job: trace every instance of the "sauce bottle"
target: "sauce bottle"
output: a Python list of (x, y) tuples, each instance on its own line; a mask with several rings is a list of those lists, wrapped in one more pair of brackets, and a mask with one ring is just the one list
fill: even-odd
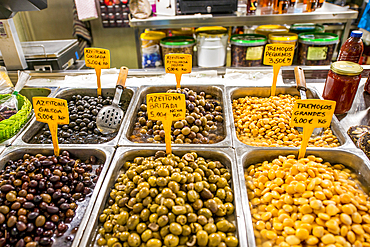
[(347, 61), (339, 61), (331, 64), (331, 68), (328, 73), (324, 88), (323, 95), (322, 95), (325, 100), (332, 100), (336, 101), (335, 114), (344, 114), (350, 110), (358, 88), (361, 77), (361, 73), (363, 69), (359, 64)]
[(362, 32), (360, 31), (352, 31), (350, 36), (342, 46), (339, 53), (337, 61), (349, 61), (357, 63), (359, 63), (361, 57), (364, 49), (363, 43), (361, 38), (362, 36)]
[(279, 12), (277, 13), (282, 14), (284, 14), (288, 12), (289, 2), (288, 0), (279, 0)]

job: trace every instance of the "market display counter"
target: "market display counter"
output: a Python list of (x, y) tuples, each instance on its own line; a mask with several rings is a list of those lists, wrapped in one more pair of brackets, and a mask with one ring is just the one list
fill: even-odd
[[(38, 238), (46, 247), (54, 240), (54, 246), (123, 246), (123, 241), (135, 246), (143, 240), (148, 246), (156, 246), (164, 243), (168, 246), (195, 245), (196, 241), (216, 246), (222, 242), (222, 246), (258, 246), (266, 242), (275, 243), (279, 241), (291, 244), (320, 241), (316, 235), (284, 238), (281, 230), (270, 231), (273, 226), (272, 218), (281, 223), (276, 214), (278, 209), (286, 210), (293, 222), (291, 228), (295, 227), (295, 210), (307, 203), (312, 191), (304, 181), (311, 181), (314, 175), (323, 176), (322, 188), (330, 191), (315, 195), (315, 200), (320, 200), (328, 206), (327, 200), (343, 195), (346, 205), (351, 203), (362, 214), (363, 223), (350, 224), (356, 230), (353, 242), (368, 243), (367, 231), (369, 202), (352, 183), (359, 182), (366, 188), (369, 180), (370, 162), (364, 153), (354, 145), (346, 133), (350, 125), (368, 124), (369, 95), (363, 93), (364, 75), (352, 108), (346, 116), (333, 117), (331, 129), (338, 140), (338, 146), (332, 148), (308, 147), (306, 164), (294, 163), (293, 156), (297, 157), (298, 147), (258, 147), (242, 143), (238, 138), (234, 124), (232, 100), (248, 96), (268, 97), (272, 71), (268, 67), (240, 70), (212, 71), (198, 70), (183, 78), (182, 88), (189, 88), (188, 97), (196, 95), (198, 113), (185, 121), (200, 120), (187, 130), (182, 122), (177, 123), (178, 132), (175, 137), (191, 144), (183, 144), (179, 141), (173, 145), (173, 156), (164, 156), (165, 145), (161, 141), (159, 128), (152, 143), (136, 143), (131, 140), (134, 127), (145, 126), (143, 133), (147, 133), (151, 125), (145, 117), (145, 97), (147, 93), (162, 92), (175, 88), (174, 77), (159, 70), (148, 71), (130, 70), (125, 93), (120, 100), (127, 100), (125, 119), (116, 137), (100, 144), (60, 144), (62, 157), (53, 162), (51, 144), (32, 144), (31, 140), (42, 127), (33, 116), (31, 122), (6, 144), (11, 147), (0, 146), (0, 168), (15, 169), (8, 161), (19, 162), (22, 167), (31, 156), (51, 168), (44, 169), (36, 166), (36, 174), (49, 174), (52, 199), (45, 195), (46, 224), (39, 227), (48, 233)], [(76, 105), (81, 105), (84, 99), (90, 104), (83, 107), (91, 107), (93, 100), (89, 101), (95, 94), (95, 77), (92, 71), (73, 71), (57, 73), (31, 73), (32, 79), (22, 92), (29, 97), (41, 95), (64, 98)], [(288, 180), (282, 180), (282, 171), (292, 173), (297, 178), (296, 199), (300, 198), (296, 208), (278, 206), (273, 190), (264, 190), (268, 182), (288, 187)], [(320, 98), (329, 66), (312, 67), (305, 68), (309, 91), (308, 98)], [(68, 189), (57, 182), (62, 170), (68, 171), (71, 167), (68, 162), (69, 156), (81, 161), (74, 163), (75, 174), (70, 176), (78, 181), (71, 183), (72, 200), (64, 191), (66, 198), (61, 201), (54, 189)], [(351, 178), (350, 184), (362, 202), (357, 204), (343, 191), (330, 197), (331, 190), (328, 181), (344, 182), (336, 177), (345, 173)], [(295, 88), (291, 66), (283, 69), (278, 85), (277, 93), (300, 94)], [(113, 95), (113, 89), (118, 75), (116, 70), (110, 70), (102, 75), (103, 96)], [(210, 144), (211, 137), (207, 139), (217, 119), (222, 127), (223, 137)], [(255, 185), (251, 184), (255, 173), (265, 173), (265, 178)], [(339, 235), (328, 228), (322, 241), (329, 243), (332, 239), (326, 234)], [(93, 130), (82, 124), (75, 135), (86, 130), (92, 136)], [(215, 111), (203, 118), (199, 115), (211, 108), (211, 103)], [(287, 160), (299, 170), (293, 171), (283, 165)], [(319, 210), (303, 221), (319, 218)], [(18, 240), (14, 229), (10, 239), (14, 245)], [(336, 174), (331, 178), (324, 174), (324, 168)], [(65, 210), (67, 200), (70, 206), (68, 214), (56, 210)], [(277, 209), (270, 215), (264, 209), (268, 207)], [(4, 197), (10, 186), (1, 187)], [(61, 131), (68, 132), (68, 126), (62, 126)], [(0, 175), (0, 179), (9, 179), (8, 175)], [(279, 192), (288, 198), (281, 186)], [(187, 137), (192, 131), (196, 132), (192, 138)], [(3, 206), (0, 213), (8, 214)], [(28, 171), (33, 166), (26, 166), (23, 170)], [(276, 175), (268, 172), (276, 168)], [(26, 207), (39, 206), (27, 203)], [(300, 233), (307, 233), (298, 226)], [(24, 229), (21, 221), (17, 226)], [(8, 195), (7, 199), (12, 200), (13, 195)], [(318, 172), (307, 171), (308, 167)], [(192, 140), (199, 138), (200, 144)], [(328, 166), (325, 161), (331, 162), (332, 166)], [(352, 242), (352, 237), (344, 241)], [(113, 228), (117, 235), (112, 235)]]

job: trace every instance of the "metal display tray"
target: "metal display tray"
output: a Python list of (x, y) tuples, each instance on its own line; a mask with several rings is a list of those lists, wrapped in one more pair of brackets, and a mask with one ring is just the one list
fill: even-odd
[[(79, 203), (76, 212), (76, 214), (71, 223), (69, 223), (69, 227), (62, 237), (54, 239), (54, 243), (53, 246), (68, 246), (75, 247), (80, 246), (80, 242), (85, 229), (91, 215), (94, 204), (98, 196), (106, 174), (109, 168), (110, 163), (114, 155), (115, 149), (111, 147), (90, 146), (90, 147), (73, 146), (65, 148), (61, 148), (60, 152), (66, 150), (74, 157), (84, 160), (88, 159), (92, 155), (96, 156), (100, 160), (104, 162), (103, 168), (96, 183), (92, 194), (88, 202), (87, 200)], [(45, 147), (39, 148), (33, 147), (11, 146), (13, 147), (6, 148), (0, 157), (0, 169), (3, 169), (8, 160), (17, 160), (23, 157), (26, 153), (34, 155), (41, 153), (45, 155), (53, 155), (53, 148)], [(69, 233), (74, 232), (74, 227), (78, 227), (77, 232), (73, 233), (74, 237), (72, 242), (66, 239)]]
[[(125, 124), (129, 112), (137, 89), (136, 87), (126, 87), (123, 93), (122, 92), (121, 100), (126, 99), (130, 99), (130, 103), (125, 113), (122, 123), (116, 136), (111, 140), (107, 142), (99, 144), (58, 144), (62, 147), (66, 147), (76, 145), (94, 145), (117, 146), (118, 142), (122, 129)], [(26, 146), (33, 146), (37, 145), (43, 147), (51, 147), (53, 144), (29, 144), (30, 141), (46, 123), (37, 122), (35, 118), (33, 120), (26, 130), (14, 141), (13, 145)], [(59, 98), (66, 99), (67, 101), (71, 100), (72, 95), (77, 94), (84, 96), (97, 96), (97, 89), (87, 88), (62, 88), (56, 92), (54, 98)], [(115, 92), (115, 88), (104, 89), (103, 87), (102, 92), (102, 96), (108, 96), (113, 97)]]
[[(99, 217), (106, 205), (110, 190), (114, 185), (120, 173), (123, 164), (127, 161), (132, 161), (135, 157), (142, 156), (150, 156), (154, 155), (156, 151), (160, 151), (164, 148), (156, 147), (153, 148), (149, 147), (144, 148), (134, 147), (119, 147), (117, 150), (105, 180), (98, 198), (97, 199), (93, 211), (81, 241), (81, 246), (98, 246), (95, 242), (98, 233)], [(234, 190), (235, 220), (239, 242), (239, 246), (247, 246), (247, 243), (245, 231), (244, 215), (243, 215), (241, 194), (239, 184), (236, 164), (235, 151), (230, 148), (214, 148), (211, 150), (208, 148), (196, 148), (172, 147), (173, 154), (182, 156), (189, 151), (195, 151), (202, 157), (220, 161), (224, 165), (231, 170), (232, 178), (232, 189)]]
[[(24, 87), (19, 93), (27, 98), (31, 103), (32, 105), (32, 98), (35, 97), (52, 97), (58, 89), (57, 87)], [(12, 137), (0, 143), (0, 146), (10, 146), (17, 138), (27, 127), (32, 121), (33, 117), (34, 119), (34, 114), (33, 110), (32, 110), (27, 121), (21, 129)]]
[[(249, 202), (244, 174), (245, 169), (252, 165), (266, 161), (271, 161), (279, 156), (293, 155), (298, 156), (298, 152), (299, 151), (285, 148), (276, 148), (267, 151), (265, 148), (252, 149), (248, 148), (239, 148), (236, 149), (237, 165), (241, 191), (243, 208), (245, 217), (247, 242), (248, 242), (248, 247), (256, 247), (252, 221), (251, 210), (250, 212)], [(316, 147), (306, 151), (306, 155), (312, 155), (323, 158), (324, 162), (330, 162), (331, 164), (339, 163), (344, 165), (357, 172), (359, 181), (366, 187), (369, 186), (370, 170), (370, 165), (369, 161), (364, 154), (356, 150), (320, 149)]]
[[(197, 92), (202, 91), (206, 93), (214, 95), (221, 102), (223, 109), (222, 115), (224, 120), (223, 125), (224, 134), (224, 138), (222, 141), (212, 144), (172, 144), (172, 146), (193, 147), (231, 147), (232, 145), (230, 126), (229, 117), (228, 119), (229, 112), (229, 108), (226, 102), (225, 89), (224, 85), (195, 85), (180, 85), (184, 88), (188, 88)], [(161, 93), (165, 92), (170, 89), (175, 89), (175, 86), (165, 85), (152, 86), (150, 85), (141, 86), (138, 92), (138, 96), (133, 103), (133, 107), (128, 120), (129, 122), (125, 126), (118, 144), (120, 146), (143, 146), (141, 145), (150, 146), (161, 146), (165, 147), (165, 143), (158, 144), (154, 143), (137, 143), (130, 140), (129, 138), (133, 131), (136, 122), (137, 114), (139, 110), (140, 106), (146, 99), (146, 95), (152, 93)]]
[[(230, 119), (229, 119), (232, 131), (232, 138), (234, 147), (241, 147), (260, 148), (262, 147), (247, 145), (240, 141), (237, 136), (236, 133), (232, 108), (232, 101), (235, 99), (247, 96), (264, 97), (270, 97), (270, 86), (243, 87), (229, 86), (227, 89), (227, 102), (230, 113)], [(329, 149), (352, 148), (356, 148), (350, 139), (346, 132), (340, 124), (336, 116), (334, 115), (331, 122), (331, 128), (333, 133), (338, 139), (341, 145), (339, 147), (331, 148)], [(283, 94), (289, 94), (293, 96), (301, 96), (295, 86), (276, 86), (276, 95)], [(307, 99), (322, 99), (316, 89), (307, 86)], [(283, 147), (290, 149), (299, 149), (296, 147)], [(268, 150), (276, 147), (263, 147)], [(316, 147), (323, 150), (327, 148)], [(306, 147), (310, 149), (315, 147)]]

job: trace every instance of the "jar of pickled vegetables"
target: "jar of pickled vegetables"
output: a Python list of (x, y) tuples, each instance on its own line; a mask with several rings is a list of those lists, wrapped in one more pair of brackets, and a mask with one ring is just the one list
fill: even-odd
[(361, 73), (363, 69), (359, 64), (347, 61), (339, 61), (331, 64), (331, 69), (328, 73), (322, 97), (326, 100), (332, 100), (336, 101), (336, 105), (335, 114), (341, 114), (345, 113), (349, 111), (351, 107), (357, 91), (361, 77)]

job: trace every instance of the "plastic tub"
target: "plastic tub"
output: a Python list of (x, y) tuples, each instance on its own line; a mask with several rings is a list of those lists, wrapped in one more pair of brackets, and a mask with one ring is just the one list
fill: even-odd
[(195, 39), (189, 36), (174, 36), (172, 37), (168, 37), (161, 40), (160, 43), (162, 50), (162, 54), (163, 58), (168, 54), (181, 53), (193, 55), (193, 48), (195, 44)]
[(173, 29), (171, 30), (172, 36), (192, 36), (193, 34), (193, 28), (182, 28), (180, 29)]
[(166, 37), (166, 35), (164, 32), (156, 31), (147, 31), (143, 33), (140, 35), (142, 46), (141, 44), (142, 56), (142, 68), (158, 67), (162, 65), (162, 60), (160, 50), (160, 45), (159, 47), (160, 40)]
[(239, 35), (233, 35), (230, 40), (231, 46), (231, 67), (245, 67), (260, 66), (262, 65), (264, 48), (268, 38), (264, 35), (256, 34), (243, 34)]
[(296, 45), (298, 39), (298, 35), (294, 33), (271, 33), (269, 36), (269, 43), (274, 44), (289, 44)]
[(330, 65), (332, 57), (336, 46), (339, 41), (338, 35), (330, 33), (303, 33), (299, 34), (298, 47), (298, 59), (297, 61), (299, 65)]
[(323, 33), (324, 31), (325, 30), (323, 25), (311, 23), (303, 23), (299, 24), (293, 24), (290, 28), (290, 32), (298, 34), (306, 32), (318, 32)]
[(285, 26), (277, 25), (261, 25), (256, 28), (255, 32), (258, 34), (264, 35), (268, 37), (270, 33), (287, 33), (290, 31)]
[(226, 52), (228, 40), (227, 28), (216, 26), (214, 27), (201, 27), (196, 30), (198, 58), (198, 66), (203, 67), (220, 67), (225, 65), (226, 57)]

